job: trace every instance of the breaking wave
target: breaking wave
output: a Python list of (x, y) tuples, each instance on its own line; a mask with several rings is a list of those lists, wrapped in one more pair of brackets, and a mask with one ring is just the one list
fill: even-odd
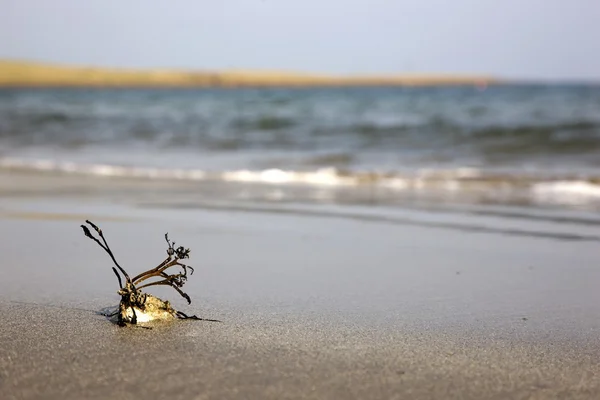
[(526, 194), (534, 200), (575, 205), (590, 202), (600, 202), (600, 177), (590, 176), (546, 176), (489, 172), (473, 168), (439, 169), (420, 169), (411, 173), (401, 172), (352, 171), (333, 168), (322, 168), (306, 171), (287, 170), (274, 168), (259, 170), (240, 169), (236, 170), (213, 171), (189, 168), (164, 168), (102, 164), (85, 164), (45, 159), (6, 158), (0, 158), (0, 170), (30, 173), (46, 173), (88, 176), (102, 178), (116, 178), (156, 180), (203, 181), (213, 181), (278, 185), (304, 185), (335, 188), (363, 188), (367, 187), (402, 192), (417, 192), (430, 191), (450, 193), (474, 192), (507, 195), (518, 192)]

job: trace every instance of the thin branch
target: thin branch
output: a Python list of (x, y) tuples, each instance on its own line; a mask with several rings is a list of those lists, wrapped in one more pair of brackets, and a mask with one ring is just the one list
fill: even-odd
[(153, 273), (159, 270), (163, 267), (168, 263), (172, 261), (171, 255), (162, 262), (156, 267), (149, 270), (141, 273), (136, 276), (132, 279), (133, 284), (137, 283), (140, 279), (148, 274)]
[(179, 311), (177, 311), (176, 314), (179, 319), (188, 319), (204, 321), (213, 322), (222, 322), (222, 321), (214, 319), (210, 319), (200, 318), (195, 315), (188, 316), (188, 315), (183, 312)]
[(80, 225), (83, 229), (86, 236), (92, 239), (98, 243), (110, 256), (116, 266), (124, 276), (128, 282), (131, 282), (129, 275), (126, 272), (118, 263), (115, 258), (102, 232), (102, 230), (89, 220), (85, 221), (96, 231), (101, 238), (105, 245), (103, 245), (95, 238), (91, 234), (88, 228), (83, 225)]
[[(157, 276), (161, 272), (174, 265), (179, 265), (183, 267), (185, 274), (187, 274), (187, 268), (191, 269), (190, 276), (195, 272), (193, 268), (183, 264), (178, 263), (179, 259), (189, 258), (190, 250), (182, 247), (175, 248), (175, 242), (170, 240), (168, 237), (168, 233), (165, 234), (165, 239), (168, 245), (167, 253), (168, 257), (156, 267), (147, 271), (141, 273), (134, 277), (132, 281), (135, 284), (143, 281), (153, 276)], [(175, 259), (172, 259), (174, 255)]]
[(120, 276), (118, 272), (115, 268), (116, 267), (112, 267), (112, 269), (116, 276), (118, 280), (120, 288), (123, 288), (122, 281)]
[(149, 286), (164, 285), (174, 286), (179, 287), (183, 286), (183, 284), (180, 278), (184, 276), (161, 274), (160, 276), (164, 277), (166, 279), (164, 279), (157, 281), (147, 283), (138, 287), (138, 290), (142, 290), (141, 289)]
[(161, 277), (165, 279), (150, 282), (140, 286), (139, 289), (149, 286), (152, 282), (152, 285), (161, 284), (174, 286), (179, 287), (183, 286), (187, 280), (187, 276), (185, 273), (173, 274), (168, 274), (164, 272), (160, 272), (153, 275), (152, 277)]
[(137, 315), (134, 306), (129, 307), (131, 308), (133, 315), (131, 319), (131, 323), (135, 325), (137, 324)]
[(140, 288), (145, 287), (161, 285), (164, 285), (172, 287), (174, 289), (183, 297), (188, 301), (188, 304), (191, 304), (191, 300), (189, 296), (176, 286), (173, 284), (171, 280), (167, 279), (164, 280), (150, 283), (140, 286)]
[(175, 274), (178, 276), (182, 276), (187, 278), (187, 269), (190, 268), (190, 275), (192, 275), (195, 270), (191, 267), (186, 265), (178, 262), (178, 259), (175, 259), (163, 265), (156, 268), (143, 273), (141, 277), (137, 279), (134, 278), (133, 284), (138, 284), (150, 278), (158, 276), (168, 277), (174, 275), (167, 275), (164, 271), (174, 266), (181, 266), (183, 270), (183, 274)]
[(106, 247), (96, 238), (92, 235), (88, 228), (84, 225), (81, 225), (82, 230), (83, 229), (85, 236), (93, 240), (106, 251), (107, 251)]
[[(103, 249), (110, 254), (109, 250), (96, 238), (92, 235), (88, 228), (84, 225), (81, 225), (82, 228), (84, 232), (85, 236), (93, 240)], [(113, 271), (117, 277), (119, 284), (119, 288), (123, 288), (122, 280), (121, 277), (117, 271), (113, 266), (112, 269)]]

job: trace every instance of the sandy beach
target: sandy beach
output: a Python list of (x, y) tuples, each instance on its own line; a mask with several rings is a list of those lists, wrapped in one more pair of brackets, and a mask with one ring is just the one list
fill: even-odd
[(3, 1), (0, 16), (0, 160), (0, 400), (600, 400), (600, 57), (599, 2), (499, 2), (337, 1), (172, 2), (22, 1)]
[[(3, 316), (0, 333), (0, 392), (5, 399), (84, 399), (132, 398), (207, 399), (285, 398), (344, 399), (594, 399), (600, 397), (600, 271), (597, 267), (599, 226), (587, 226), (583, 237), (514, 234), (514, 230), (567, 233), (578, 229), (568, 224), (527, 221), (502, 223), (520, 225), (511, 229), (474, 216), (453, 216), (467, 226), (484, 225), (497, 230), (483, 231), (345, 218), (324, 218), (309, 214), (208, 207), (155, 207), (101, 202), (93, 198), (7, 196), (0, 203), (1, 252), (0, 311)], [(119, 328), (97, 312), (118, 302), (117, 285), (109, 259), (94, 243), (84, 237), (78, 225), (87, 217), (102, 227), (120, 263), (130, 272), (140, 271), (158, 263), (165, 256), (164, 232), (193, 251), (189, 263), (197, 269), (185, 287), (193, 302), (189, 306), (173, 290), (150, 291), (171, 301), (181, 311), (224, 322), (179, 321), (154, 325), (154, 329)], [(413, 220), (425, 220), (413, 211)]]

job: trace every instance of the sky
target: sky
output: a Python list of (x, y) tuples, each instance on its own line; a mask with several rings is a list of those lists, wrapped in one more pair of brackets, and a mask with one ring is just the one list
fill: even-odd
[(600, 0), (258, 0), (0, 0), (0, 58), (20, 59), (83, 65), (142, 68), (167, 67), (191, 69), (262, 69), (334, 74), (381, 74), (426, 73), (481, 74), (506, 78), (600, 80)]

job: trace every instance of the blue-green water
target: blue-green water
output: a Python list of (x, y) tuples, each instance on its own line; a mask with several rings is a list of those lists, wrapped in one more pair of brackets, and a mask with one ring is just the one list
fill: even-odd
[(600, 86), (502, 85), (480, 90), (474, 87), (277, 89), (118, 90), (53, 89), (0, 91), (0, 168), (6, 170), (141, 179), (174, 179), (188, 181), (254, 182), (280, 186), (299, 185), (324, 188), (385, 188), (386, 196), (432, 194), (446, 199), (473, 192), (496, 203), (522, 201), (532, 203), (597, 208), (600, 201)]

